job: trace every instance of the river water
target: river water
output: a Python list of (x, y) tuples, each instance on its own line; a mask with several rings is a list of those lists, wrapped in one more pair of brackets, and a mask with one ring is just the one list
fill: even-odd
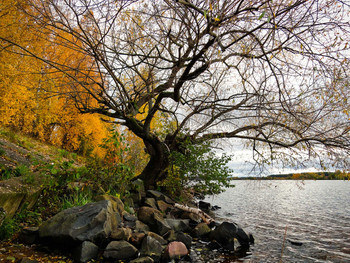
[[(228, 189), (223, 193), (205, 200), (222, 208), (216, 212), (218, 219), (238, 223), (248, 232), (252, 233), (255, 239), (255, 243), (251, 248), (249, 255), (243, 258), (226, 262), (350, 262), (350, 181), (289, 181), (285, 180), (249, 181), (233, 181), (236, 187)], [(299, 245), (292, 244), (299, 241)]]

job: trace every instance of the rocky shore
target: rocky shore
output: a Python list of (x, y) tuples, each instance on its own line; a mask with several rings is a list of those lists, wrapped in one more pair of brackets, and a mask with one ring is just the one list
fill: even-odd
[(127, 262), (136, 263), (159, 262), (223, 262), (229, 258), (233, 259), (246, 255), (250, 245), (254, 241), (252, 236), (247, 234), (241, 227), (234, 223), (228, 222), (217, 222), (210, 216), (212, 207), (208, 203), (200, 202), (199, 207), (189, 207), (176, 203), (169, 197), (157, 191), (143, 191), (141, 182), (135, 182), (134, 189), (128, 199), (123, 202), (115, 196), (103, 195), (97, 197), (96, 202), (85, 205), (64, 210), (57, 214), (37, 228), (25, 228), (19, 237), (20, 242), (30, 245), (35, 244), (41, 248), (45, 247), (49, 251), (60, 251), (76, 262)]

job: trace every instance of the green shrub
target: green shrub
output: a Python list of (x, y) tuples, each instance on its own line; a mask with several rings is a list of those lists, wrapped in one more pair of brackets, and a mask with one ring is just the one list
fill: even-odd
[(0, 240), (7, 240), (11, 238), (19, 229), (19, 225), (16, 219), (14, 218), (5, 218), (1, 225), (0, 226)]
[(183, 152), (177, 151), (172, 152), (170, 157), (171, 163), (167, 172), (167, 178), (163, 181), (159, 183), (159, 185), (165, 187), (170, 194), (174, 196), (179, 195), (185, 189), (202, 194), (217, 194), (223, 191), (225, 187), (229, 187), (233, 186), (230, 182), (229, 178), (232, 174), (232, 170), (227, 167), (227, 163), (231, 160), (231, 156), (227, 156), (226, 154), (219, 156), (213, 151), (210, 142), (205, 142), (201, 144), (194, 145), (189, 142), (185, 142), (182, 146)]

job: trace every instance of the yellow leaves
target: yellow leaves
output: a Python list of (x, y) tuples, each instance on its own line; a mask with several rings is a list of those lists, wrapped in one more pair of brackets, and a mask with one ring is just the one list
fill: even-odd
[[(105, 154), (99, 146), (106, 135), (108, 124), (101, 121), (99, 115), (95, 114), (82, 115), (74, 106), (74, 102), (67, 97), (57, 95), (76, 91), (82, 88), (77, 85), (67, 85), (67, 78), (65, 74), (49, 67), (40, 61), (0, 49), (0, 125), (14, 128), (42, 140), (73, 151), (79, 151), (83, 154), (92, 154), (101, 157)], [(19, 14), (15, 8), (8, 8), (5, 15), (0, 9), (1, 18), (0, 23), (0, 35), (14, 39), (36, 53), (45, 53), (45, 57), (54, 57), (60, 63), (78, 69), (83, 73), (75, 75), (77, 82), (95, 78), (93, 71), (93, 62), (82, 53), (64, 47), (63, 41), (71, 41), (78, 45), (82, 44), (66, 36), (48, 41), (43, 38), (32, 39), (32, 34), (22, 32), (37, 26), (33, 24), (28, 24), (28, 19)], [(83, 99), (91, 105), (97, 105), (97, 101), (86, 95)], [(14, 7), (14, 1), (7, 0), (6, 4)], [(0, 41), (0, 45), (5, 44)]]

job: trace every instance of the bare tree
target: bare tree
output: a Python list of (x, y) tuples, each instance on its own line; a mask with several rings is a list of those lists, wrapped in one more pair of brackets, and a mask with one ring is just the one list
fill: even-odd
[[(311, 155), (327, 152), (336, 156), (342, 153), (350, 154), (349, 87), (348, 83), (349, 51), (349, 7), (338, 0), (278, 0), (274, 1), (218, 0), (146, 0), (142, 1), (112, 0), (31, 0), (26, 2), (25, 10), (42, 31), (37, 34), (55, 44), (78, 51), (86, 58), (93, 59), (94, 63), (87, 68), (83, 63), (81, 69), (48, 56), (32, 53), (29, 47), (20, 46), (8, 39), (0, 38), (17, 47), (19, 51), (44, 61), (52, 68), (66, 75), (71, 89), (65, 95), (70, 96), (82, 112), (98, 113), (112, 118), (129, 129), (143, 140), (150, 156), (150, 161), (140, 176), (149, 188), (165, 177), (171, 151), (177, 150), (182, 141), (189, 140), (193, 143), (222, 138), (235, 138), (248, 142), (257, 156), (262, 153), (261, 149), (267, 149), (273, 159), (280, 149), (305, 150)], [(177, 125), (167, 134), (159, 135), (152, 130), (150, 125), (157, 112), (166, 112)], [(96, 108), (87, 104), (86, 97), (93, 97), (100, 103)], [(145, 109), (147, 104), (147, 116), (142, 120), (136, 119), (136, 114)]]

